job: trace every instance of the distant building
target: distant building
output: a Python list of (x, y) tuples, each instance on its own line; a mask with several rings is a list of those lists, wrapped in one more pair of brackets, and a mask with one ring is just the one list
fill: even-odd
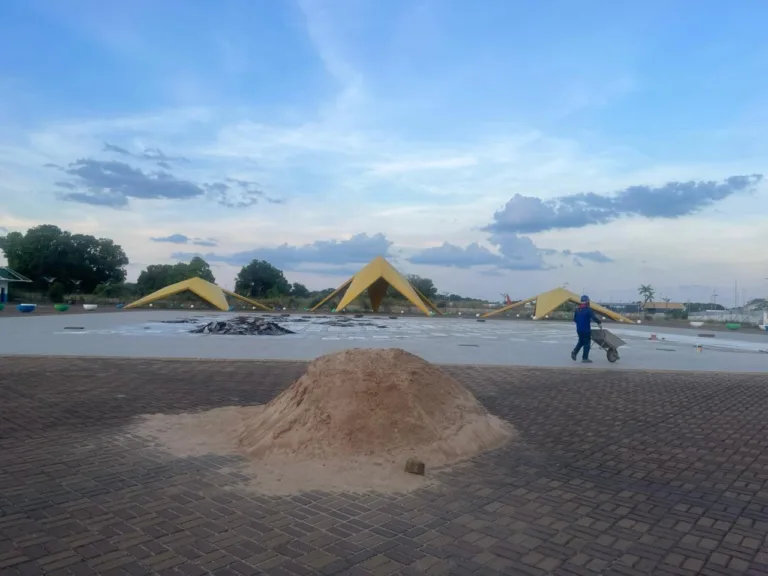
[(647, 314), (661, 314), (674, 311), (684, 311), (686, 308), (685, 304), (677, 302), (655, 302), (649, 301), (642, 304), (643, 312)]
[(0, 267), (0, 303), (4, 303), (8, 302), (9, 284), (14, 282), (31, 283), (31, 280), (16, 272), (6, 267)]
[(641, 308), (640, 304), (637, 302), (611, 302), (613, 303), (600, 302), (601, 305), (613, 311), (620, 313), (636, 313), (640, 312)]

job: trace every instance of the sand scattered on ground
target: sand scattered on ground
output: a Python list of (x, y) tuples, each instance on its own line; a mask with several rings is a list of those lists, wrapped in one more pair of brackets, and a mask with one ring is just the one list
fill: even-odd
[[(448, 466), (504, 445), (516, 436), (510, 424), (488, 413), (468, 389), (435, 366), (416, 356), (399, 349), (371, 350), (352, 349), (321, 357), (310, 363), (306, 374), (265, 406), (233, 406), (203, 412), (174, 415), (155, 414), (144, 418), (135, 428), (137, 435), (154, 439), (176, 456), (194, 456), (212, 453), (244, 455), (250, 461), (237, 471), (252, 478), (250, 487), (266, 493), (293, 493), (307, 490), (408, 491), (431, 483), (430, 471)], [(405, 473), (403, 467), (410, 456), (425, 461), (428, 476), (420, 477)]]

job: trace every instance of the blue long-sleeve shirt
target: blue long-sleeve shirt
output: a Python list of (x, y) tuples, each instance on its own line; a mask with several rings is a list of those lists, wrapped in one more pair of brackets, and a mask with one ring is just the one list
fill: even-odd
[(591, 330), (591, 322), (594, 322), (601, 326), (601, 321), (589, 306), (577, 308), (574, 314), (574, 322), (576, 323), (577, 333), (582, 334), (588, 334)]

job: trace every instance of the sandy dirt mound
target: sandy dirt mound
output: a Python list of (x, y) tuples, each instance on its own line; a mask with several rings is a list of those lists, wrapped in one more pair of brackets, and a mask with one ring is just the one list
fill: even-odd
[(273, 456), (288, 456), (303, 459), (356, 456), (396, 456), (405, 461), (409, 455), (419, 456), (429, 467), (448, 464), (496, 447), (510, 438), (510, 427), (499, 419), (490, 415), (466, 388), (435, 366), (416, 356), (399, 349), (377, 350), (359, 350), (355, 349), (321, 357), (310, 364), (306, 374), (266, 406), (262, 413), (244, 424), (238, 443), (246, 453), (257, 459), (268, 459)]
[(146, 419), (137, 430), (139, 434), (156, 438), (175, 454), (182, 456), (212, 452), (245, 454), (250, 458), (254, 487), (266, 492), (284, 493), (313, 489), (405, 491), (420, 486), (430, 480), (404, 473), (403, 468), (409, 456), (426, 462), (428, 476), (432, 468), (449, 465), (501, 446), (516, 435), (512, 426), (487, 412), (470, 391), (438, 368), (418, 357), (399, 349), (371, 350), (354, 349), (320, 357), (310, 364), (306, 374), (267, 405), (255, 407), (228, 407), (201, 413), (170, 416), (154, 415)]

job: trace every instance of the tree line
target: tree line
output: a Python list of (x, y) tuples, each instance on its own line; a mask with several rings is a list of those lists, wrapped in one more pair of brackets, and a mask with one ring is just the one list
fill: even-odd
[[(31, 228), (25, 233), (11, 232), (0, 238), (0, 249), (4, 254), (10, 268), (33, 281), (26, 289), (42, 294), (47, 294), (52, 301), (60, 301), (67, 295), (93, 295), (109, 299), (131, 300), (151, 293), (171, 284), (196, 277), (215, 283), (216, 279), (210, 266), (203, 258), (195, 257), (189, 262), (180, 262), (173, 264), (151, 264), (141, 271), (135, 283), (126, 282), (129, 258), (121, 247), (110, 239), (81, 234), (73, 234), (54, 225), (45, 224)], [(283, 271), (266, 261), (255, 259), (238, 272), (234, 292), (257, 300), (287, 298), (311, 300), (310, 305), (314, 305), (332, 292), (334, 288), (312, 291), (301, 283), (288, 281)], [(431, 279), (410, 274), (407, 279), (428, 299), (457, 302), (465, 299), (455, 294), (440, 294)], [(392, 290), (388, 296), (395, 300), (405, 300), (400, 294)]]
[(73, 234), (53, 225), (42, 225), (29, 229), (26, 233), (12, 232), (0, 238), (0, 246), (10, 267), (31, 280), (33, 284), (28, 288), (40, 292), (46, 291), (53, 297), (67, 293), (92, 293), (101, 285), (113, 283), (120, 284), (125, 282), (128, 258), (122, 248), (110, 239), (81, 234)]

